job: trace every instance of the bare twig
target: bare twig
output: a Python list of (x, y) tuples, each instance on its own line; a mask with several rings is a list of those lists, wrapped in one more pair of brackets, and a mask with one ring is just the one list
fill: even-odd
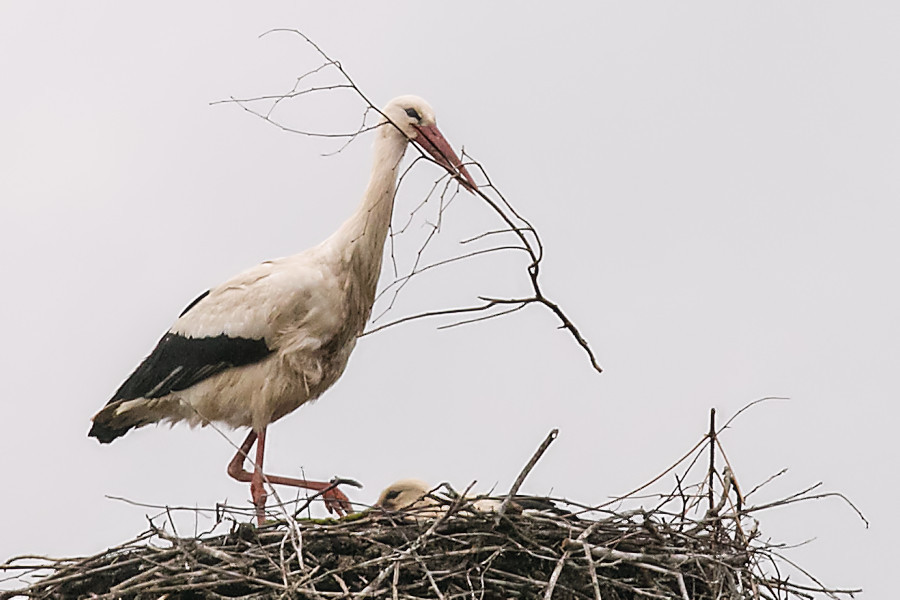
[[(601, 368), (591, 348), (579, 329), (558, 304), (547, 297), (541, 287), (540, 266), (543, 256), (543, 245), (536, 229), (504, 196), (492, 181), (484, 167), (463, 149), (461, 154), (468, 170), (478, 174), (484, 182), (471, 192), (503, 223), (501, 227), (470, 236), (460, 243), (467, 244), (505, 234), (512, 236), (516, 242), (436, 261), (425, 267), (420, 267), (426, 251), (441, 229), (444, 213), (458, 193), (459, 185), (454, 177), (442, 172), (420, 204), (412, 211), (406, 224), (397, 229), (392, 228), (390, 254), (396, 278), (379, 295), (391, 290), (392, 296), (386, 307), (377, 311), (374, 323), (393, 308), (399, 294), (415, 276), (436, 267), (496, 252), (506, 251), (523, 253), (527, 260), (525, 268), (532, 293), (515, 309), (504, 309), (475, 318), (458, 321), (449, 326), (469, 324), (513, 313), (530, 304), (542, 305), (559, 319), (559, 328), (568, 332), (587, 355), (593, 368), (600, 373)], [(361, 89), (341, 64), (301, 31), (292, 29), (273, 29), (262, 34), (287, 33), (298, 36), (315, 51), (323, 63), (298, 77), (287, 92), (221, 100), (213, 104), (231, 103), (281, 130), (309, 137), (346, 139), (345, 143), (331, 155), (340, 152), (360, 135), (385, 124), (393, 125)], [(356, 95), (364, 104), (363, 117), (356, 130), (344, 133), (330, 133), (286, 125), (275, 114), (276, 110), (287, 102), (316, 95), (345, 91)], [(393, 243), (396, 236), (406, 231), (416, 213), (435, 197), (439, 202), (433, 224), (407, 273), (400, 277)], [(427, 311), (396, 319), (366, 331), (365, 335), (420, 318), (450, 317), (466, 312), (486, 312), (500, 304), (488, 302), (484, 306)], [(336, 81), (311, 85), (307, 80), (311, 77), (337, 77)], [(422, 160), (436, 162), (419, 148), (414, 164)], [(368, 125), (369, 114), (385, 119), (374, 125)], [(407, 168), (399, 179), (398, 191), (405, 179)]]
[(518, 492), (528, 475), (540, 459), (551, 443), (555, 440), (558, 435), (558, 429), (552, 429), (528, 462), (519, 474), (497, 511), (494, 519), (495, 524), (499, 524), (511, 500)]

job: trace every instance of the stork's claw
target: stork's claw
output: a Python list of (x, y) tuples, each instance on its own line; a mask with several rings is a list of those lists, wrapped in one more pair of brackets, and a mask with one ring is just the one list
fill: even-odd
[(330, 513), (335, 513), (339, 516), (345, 516), (353, 511), (352, 505), (349, 498), (337, 487), (341, 485), (348, 485), (359, 488), (363, 488), (362, 484), (353, 479), (343, 478), (336, 476), (329, 481), (330, 486), (321, 493), (326, 507)]
[(353, 511), (352, 505), (349, 499), (337, 486), (340, 482), (332, 481), (332, 486), (322, 491), (322, 497), (329, 513), (334, 513), (341, 517), (345, 516)]

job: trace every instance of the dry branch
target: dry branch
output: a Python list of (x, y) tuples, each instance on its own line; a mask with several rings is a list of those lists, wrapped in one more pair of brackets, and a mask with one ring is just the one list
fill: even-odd
[[(468, 251), (449, 258), (425, 262), (425, 252), (441, 228), (444, 212), (459, 194), (459, 183), (443, 170), (423, 200), (412, 210), (406, 223), (398, 228), (392, 227), (389, 238), (391, 263), (394, 268), (394, 279), (378, 294), (392, 296), (386, 306), (375, 311), (377, 321), (393, 308), (398, 295), (414, 277), (426, 271), (449, 264), (503, 252), (519, 254), (524, 258), (524, 274), (530, 288), (530, 295), (520, 298), (502, 298), (479, 296), (477, 305), (425, 311), (401, 317), (371, 328), (362, 335), (368, 335), (399, 324), (425, 318), (456, 316), (469, 313), (478, 313), (477, 317), (454, 322), (443, 327), (468, 324), (507, 315), (531, 305), (542, 305), (557, 317), (560, 329), (567, 331), (587, 355), (592, 366), (598, 373), (602, 370), (587, 340), (559, 304), (547, 297), (541, 285), (540, 275), (544, 252), (542, 241), (535, 227), (515, 209), (490, 178), (485, 168), (464, 150), (462, 156), (466, 168), (480, 179), (477, 189), (471, 191), (500, 223), (499, 227), (459, 241)], [(282, 93), (240, 98), (234, 97), (213, 103), (234, 103), (247, 112), (284, 131), (310, 137), (344, 139), (343, 146), (327, 155), (338, 153), (364, 133), (381, 126), (368, 120), (368, 116), (385, 117), (381, 111), (362, 90), (341, 64), (301, 31), (290, 29), (274, 29), (265, 34), (288, 33), (296, 36), (311, 47), (320, 63), (297, 78), (289, 90)], [(363, 118), (356, 130), (343, 133), (316, 132), (305, 128), (286, 125), (276, 113), (289, 101), (300, 100), (319, 94), (331, 94), (345, 91), (356, 96), (363, 104)], [(436, 199), (438, 203), (433, 223), (425, 223), (431, 230), (421, 244), (412, 265), (402, 276), (399, 272), (393, 246), (396, 238), (408, 229), (412, 219), (427, 203)], [(419, 149), (419, 155), (400, 176), (396, 193), (403, 187), (404, 180), (413, 166), (421, 161), (436, 162)], [(496, 240), (495, 245), (472, 251), (467, 249), (471, 243)], [(322, 84), (314, 83), (316, 77), (333, 77)]]

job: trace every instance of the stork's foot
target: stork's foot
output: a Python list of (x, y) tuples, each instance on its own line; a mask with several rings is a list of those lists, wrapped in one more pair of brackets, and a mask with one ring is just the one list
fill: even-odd
[[(341, 485), (350, 485), (362, 487), (358, 482), (350, 479), (335, 478), (328, 482), (322, 482), (265, 474), (262, 470), (265, 440), (265, 429), (260, 432), (251, 431), (238, 451), (228, 465), (228, 474), (238, 481), (250, 483), (252, 501), (256, 509), (257, 521), (261, 526), (265, 521), (265, 508), (267, 497), (264, 483), (292, 486), (316, 491), (321, 496), (328, 511), (339, 516), (345, 516), (353, 511), (349, 498), (337, 487)], [(256, 460), (252, 474), (244, 469), (244, 462), (254, 442), (257, 444)]]
[(328, 488), (322, 491), (322, 496), (325, 506), (329, 512), (337, 515), (341, 517), (345, 516), (353, 511), (352, 505), (349, 499), (337, 486), (345, 481), (333, 480)]

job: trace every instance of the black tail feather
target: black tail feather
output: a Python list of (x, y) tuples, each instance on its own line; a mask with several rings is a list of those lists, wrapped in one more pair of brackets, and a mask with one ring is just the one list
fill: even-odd
[(121, 403), (115, 402), (108, 405), (93, 418), (93, 424), (87, 436), (97, 438), (100, 443), (105, 444), (112, 442), (115, 439), (124, 435), (130, 430), (142, 424), (140, 422), (136, 422), (133, 418), (129, 418), (127, 414), (116, 414), (116, 410)]

